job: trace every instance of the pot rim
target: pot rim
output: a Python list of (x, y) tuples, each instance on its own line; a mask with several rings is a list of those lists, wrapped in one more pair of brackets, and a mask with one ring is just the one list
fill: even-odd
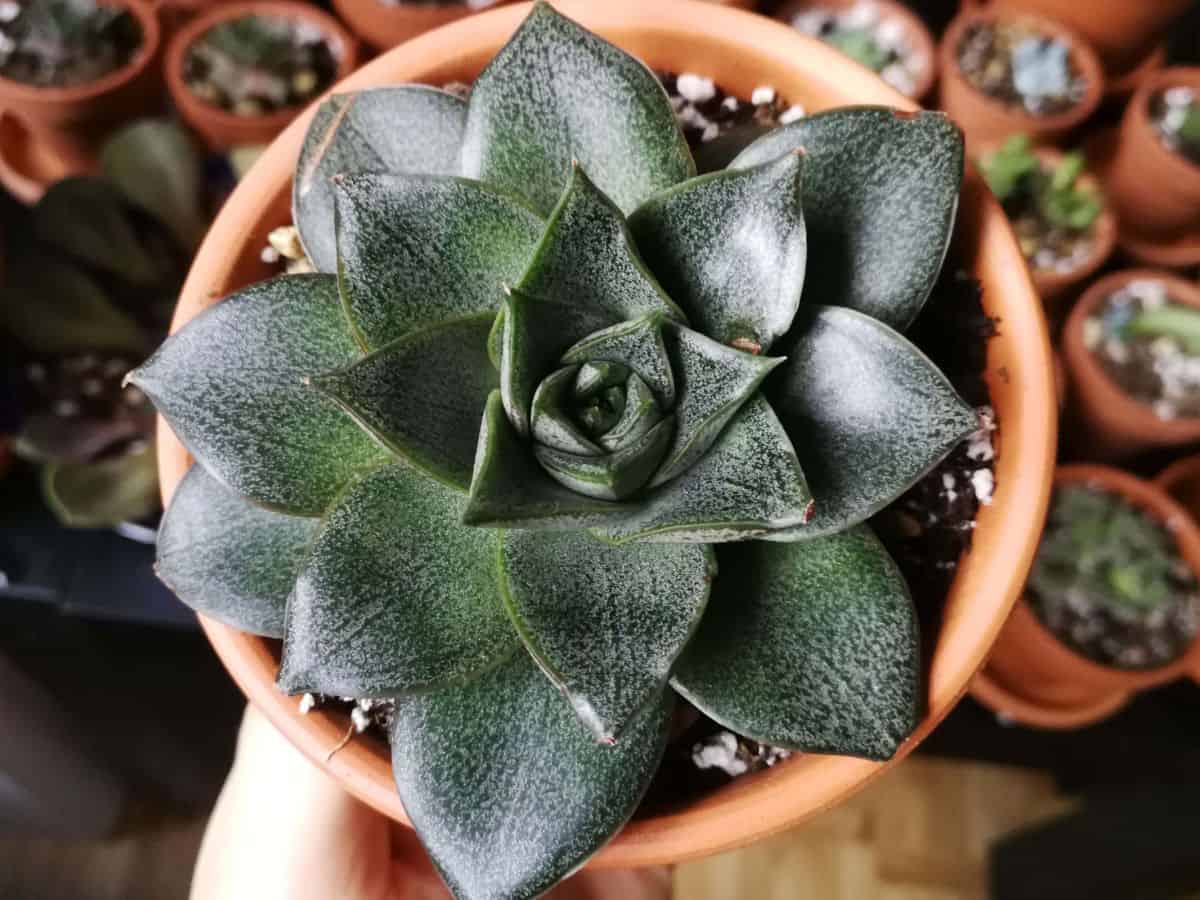
[(1123, 429), (1155, 437), (1155, 441), (1173, 444), (1184, 443), (1200, 438), (1200, 416), (1165, 420), (1156, 415), (1149, 405), (1128, 396), (1110, 377), (1083, 342), (1083, 329), (1088, 315), (1113, 293), (1127, 283), (1138, 280), (1154, 280), (1166, 282), (1172, 300), (1200, 309), (1200, 287), (1171, 272), (1150, 268), (1130, 268), (1113, 272), (1092, 283), (1079, 298), (1070, 312), (1062, 336), (1062, 353), (1075, 379), (1087, 379), (1102, 396), (1107, 419), (1123, 422)]
[[(981, 7), (965, 6), (947, 27), (938, 46), (938, 60), (942, 78), (957, 80), (985, 107), (1024, 124), (1015, 126), (1014, 131), (1026, 130), (1034, 137), (1043, 132), (1066, 132), (1085, 121), (1095, 110), (1103, 98), (1105, 90), (1104, 70), (1097, 54), (1085, 40), (1072, 30), (1052, 20), (1031, 12), (1011, 9), (996, 4)], [(1004, 19), (1021, 19), (1035, 22), (1041, 31), (1069, 44), (1071, 58), (1084, 74), (1085, 94), (1075, 106), (1053, 115), (1034, 115), (1019, 107), (990, 96), (973, 85), (962, 72), (958, 62), (957, 46), (967, 26), (982, 22), (995, 22)]]
[(249, 117), (239, 116), (204, 101), (193, 92), (183, 80), (182, 72), (186, 54), (193, 44), (215, 26), (255, 14), (307, 20), (320, 28), (337, 61), (334, 85), (345, 79), (354, 69), (357, 59), (355, 38), (338, 19), (317, 7), (298, 0), (241, 0), (214, 7), (190, 20), (168, 41), (164, 60), (166, 81), (170, 92), (177, 105), (188, 108), (194, 116), (205, 118), (213, 129), (244, 129), (251, 123), (265, 130), (280, 131), (293, 119), (305, 110), (306, 105), (289, 106), (265, 115)]
[[(1057, 424), (1049, 340), (1040, 305), (1002, 212), (975, 174), (964, 178), (956, 236), (964, 268), (983, 277), (986, 310), (1003, 319), (1009, 337), (990, 341), (986, 378), (1001, 422), (995, 499), (979, 511), (976, 550), (964, 557), (948, 598), (936, 652), (927, 658), (927, 711), (915, 732), (888, 763), (806, 753), (770, 770), (744, 777), (677, 812), (631, 822), (595, 857), (597, 866), (627, 867), (683, 860), (742, 845), (785, 828), (843, 799), (907, 755), (950, 712), (983, 662), (1018, 597), (1032, 559), (1049, 496)], [(652, 5), (631, 0), (558, 0), (556, 6), (592, 29), (663, 66), (677, 64), (708, 71), (734, 94), (768, 82), (801, 101), (822, 97), (812, 108), (874, 102), (910, 111), (918, 107), (834, 49), (767, 18), (694, 0)], [(273, 142), (227, 202), (196, 257), (171, 325), (173, 332), (253, 271), (263, 275), (256, 244), (287, 210), (292, 173), (315, 103)], [(343, 738), (344, 726), (325, 715), (300, 715), (295, 699), (283, 696), (273, 685), (277, 662), (271, 644), (205, 619), (202, 623), (224, 664), (250, 697), (291, 741), (356, 796), (398, 821), (405, 821), (383, 748), (355, 741), (330, 759), (327, 755)], [(477, 73), (504, 43), (531, 8), (525, 3), (499, 8), (430, 32), (378, 58), (335, 88), (342, 91), (413, 80), (445, 84), (468, 69)], [(191, 458), (159, 417), (159, 462), (164, 500), (168, 500)]]
[(1174, 183), (1192, 184), (1200, 190), (1200, 165), (1190, 162), (1166, 146), (1153, 128), (1150, 116), (1150, 99), (1160, 90), (1181, 84), (1191, 87), (1200, 95), (1200, 66), (1170, 66), (1147, 73), (1129, 101), (1122, 119), (1121, 127), (1131, 127), (1146, 131), (1149, 142), (1153, 145), (1156, 165), (1170, 173), (1168, 177)]
[(80, 84), (62, 87), (38, 87), (0, 76), (0, 103), (55, 105), (79, 104), (112, 92), (137, 78), (153, 63), (157, 60), (163, 37), (155, 3), (151, 0), (97, 0), (103, 5), (123, 7), (137, 18), (142, 32), (142, 43), (130, 60), (117, 69), (97, 79)]
[[(1186, 509), (1155, 481), (1148, 481), (1121, 469), (1101, 464), (1078, 463), (1058, 466), (1054, 478), (1054, 489), (1069, 485), (1082, 485), (1116, 495), (1154, 520), (1170, 534), (1179, 553), (1200, 583), (1200, 528)], [(1027, 615), (1031, 627), (1070, 661), (1070, 665), (1090, 680), (1113, 684), (1121, 691), (1143, 691), (1187, 675), (1200, 664), (1200, 632), (1193, 639), (1191, 647), (1178, 658), (1165, 665), (1147, 669), (1124, 669), (1095, 662), (1061, 640), (1043, 624), (1025, 597), (1014, 613)]]

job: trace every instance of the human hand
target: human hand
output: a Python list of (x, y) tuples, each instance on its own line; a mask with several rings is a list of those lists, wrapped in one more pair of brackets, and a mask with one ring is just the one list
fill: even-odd
[[(247, 708), (239, 735), (235, 761), (208, 824), (193, 877), (191, 900), (240, 900), (247, 897), (296, 900), (449, 900), (449, 895), (412, 831), (394, 828), (390, 821), (354, 798), (291, 746), (253, 706)], [(667, 900), (672, 895), (670, 870), (662, 868), (637, 871), (584, 871), (546, 895), (548, 900)]]

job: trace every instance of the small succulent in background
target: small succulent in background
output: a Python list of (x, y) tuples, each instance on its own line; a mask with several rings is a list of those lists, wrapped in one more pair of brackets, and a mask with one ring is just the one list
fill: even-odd
[(142, 42), (141, 28), (135, 16), (122, 7), (89, 0), (4, 0), (0, 5), (0, 76), (40, 87), (68, 87), (94, 81), (122, 67), (134, 57)]
[(856, 107), (806, 117), (754, 141), (724, 170), (699, 176), (662, 85), (641, 63), (540, 3), (475, 83), (468, 97), (412, 85), (333, 96), (318, 109), (295, 172), (293, 216), (315, 274), (283, 276), (242, 289), (192, 321), (132, 375), (197, 459), (166, 514), (159, 543), (159, 573), (187, 603), (222, 622), (285, 641), (279, 683), (287, 692), (395, 700), (390, 736), (397, 785), (410, 818), (455, 895), (464, 898), (534, 897), (583, 863), (631, 816), (662, 758), (676, 692), (725, 727), (778, 747), (888, 759), (909, 735), (920, 715), (918, 629), (906, 583), (865, 522), (923, 476), (978, 424), (946, 379), (901, 333), (919, 313), (939, 273), (953, 225), (962, 171), (962, 136), (942, 115)]

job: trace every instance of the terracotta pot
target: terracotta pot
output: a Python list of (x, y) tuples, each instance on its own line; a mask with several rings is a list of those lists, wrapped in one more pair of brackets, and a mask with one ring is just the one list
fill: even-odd
[(356, 69), (358, 58), (357, 41), (335, 18), (308, 4), (294, 0), (247, 0), (221, 5), (191, 20), (170, 40), (166, 54), (166, 78), (171, 97), (181, 117), (212, 149), (224, 149), (235, 146), (267, 144), (304, 110), (303, 106), (288, 107), (263, 116), (251, 117), (239, 116), (202, 100), (188, 87), (183, 78), (186, 53), (194, 42), (215, 26), (251, 15), (265, 15), (307, 20), (325, 33), (337, 63), (337, 82)]
[[(1064, 302), (1077, 287), (1093, 275), (1110, 257), (1116, 245), (1118, 231), (1116, 215), (1106, 202), (1104, 210), (1092, 225), (1092, 243), (1089, 255), (1072, 270), (1063, 272), (1041, 269), (1030, 266), (1033, 282), (1047, 309), (1047, 314), (1053, 323), (1061, 321)], [(1056, 148), (1035, 148), (1034, 152), (1043, 168), (1052, 168), (1061, 162), (1065, 154)], [(1092, 173), (1086, 170), (1077, 183), (1083, 188), (1101, 192), (1100, 182)], [(982, 148), (975, 160), (980, 160), (999, 149), (1000, 143), (989, 143)]]
[(143, 0), (157, 7), (160, 21), (165, 37), (168, 39), (176, 33), (189, 21), (199, 15), (220, 5), (225, 5), (238, 0)]
[[(1104, 77), (1100, 62), (1094, 51), (1075, 33), (1053, 21), (1009, 10), (989, 8), (965, 8), (948, 26), (939, 45), (939, 104), (963, 129), (971, 149), (999, 141), (1014, 133), (1027, 133), (1036, 145), (1049, 145), (1062, 141), (1094, 112), (1104, 95)], [(990, 97), (970, 84), (963, 75), (958, 63), (958, 48), (967, 28), (977, 23), (993, 22), (1015, 16), (1034, 20), (1041, 31), (1068, 44), (1071, 60), (1081, 73), (1085, 83), (1085, 95), (1074, 107), (1054, 115), (1035, 116), (1018, 107)]]
[[(1190, 674), (1200, 662), (1200, 639), (1180, 658), (1166, 666), (1143, 670), (1125, 670), (1098, 664), (1067, 646), (1043, 626), (1027, 601), (1016, 605), (987, 663), (984, 680), (1031, 706), (1041, 710), (1050, 722), (1056, 717), (1066, 719), (1084, 709), (1093, 713), (1107, 704), (1111, 713), (1133, 694)], [(1088, 485), (1119, 495), (1166, 528), (1173, 535), (1179, 552), (1192, 571), (1200, 575), (1200, 528), (1184, 509), (1160, 487), (1121, 470), (1097, 465), (1071, 465), (1058, 468), (1054, 480), (1055, 486)]]
[[(900, 23), (906, 40), (916, 59), (924, 59), (924, 66), (913, 90), (906, 95), (919, 102), (928, 95), (933, 86), (937, 72), (937, 50), (933, 39), (923, 21), (898, 0), (874, 0), (873, 5), (878, 8), (881, 20)], [(773, 13), (774, 17), (789, 24), (795, 15), (810, 9), (825, 9), (836, 11), (856, 6), (861, 0), (789, 0)]]
[[(137, 18), (142, 32), (142, 47), (125, 66), (95, 81), (69, 87), (37, 87), (0, 77), (0, 118), (8, 123), (4, 130), (10, 139), (0, 142), (0, 174), (10, 186), (16, 196), (30, 203), (44, 190), (43, 176), (86, 173), (94, 168), (98, 147), (108, 133), (126, 121), (155, 110), (161, 99), (161, 85), (157, 67), (161, 46), (161, 30), (152, 0), (99, 0), (105, 4), (125, 7)], [(29, 156), (36, 157), (35, 176), (27, 174)], [(20, 136), (19, 143), (11, 140), (14, 129)]]
[(1155, 477), (1154, 483), (1163, 489), (1185, 509), (1196, 521), (1200, 523), (1200, 454), (1185, 457), (1173, 463)]
[[(426, 32), (479, 12), (481, 7), (464, 2), (437, 4), (414, 4), (385, 5), (378, 0), (332, 0), (336, 12), (363, 42), (378, 50), (388, 49)], [(510, 0), (493, 0), (493, 5), (499, 5)]]
[(1123, 116), (1112, 153), (1107, 182), (1111, 197), (1123, 226), (1140, 233), (1167, 241), (1200, 231), (1200, 167), (1169, 149), (1160, 139), (1150, 120), (1150, 104), (1153, 97), (1165, 88), (1178, 85), (1191, 87), (1200, 95), (1200, 67), (1172, 67), (1160, 71), (1147, 78), (1133, 96)]
[(1083, 341), (1084, 325), (1089, 315), (1113, 293), (1131, 281), (1153, 279), (1165, 282), (1173, 301), (1200, 308), (1200, 287), (1180, 277), (1153, 269), (1130, 269), (1113, 273), (1096, 281), (1082, 295), (1070, 313), (1062, 337), (1062, 351), (1071, 389), (1070, 413), (1077, 428), (1072, 430), (1080, 449), (1089, 459), (1108, 460), (1131, 456), (1142, 450), (1183, 445), (1200, 439), (1200, 417), (1165, 420), (1157, 416), (1151, 407), (1130, 397), (1107, 375)]
[[(967, 176), (960, 205), (956, 256), (982, 281), (985, 310), (1005, 322), (1003, 333), (989, 344), (986, 376), (1000, 424), (995, 501), (979, 513), (974, 550), (963, 561), (947, 601), (935, 652), (926, 662), (926, 715), (890, 764), (809, 753), (737, 781), (678, 812), (633, 821), (596, 857), (599, 865), (626, 867), (678, 861), (737, 846), (781, 830), (841, 800), (905, 756), (950, 712), (981, 663), (1024, 583), (1048, 498), (1055, 446), (1055, 419), (1050, 348), (1041, 309), (1001, 211), (977, 176)], [(767, 18), (687, 0), (664, 3), (557, 0), (558, 9), (662, 70), (706, 72), (733, 95), (748, 97), (756, 86), (772, 84), (789, 100), (814, 110), (855, 103), (882, 103), (910, 110), (917, 107), (835, 50)], [(275, 689), (279, 645), (205, 620), (204, 627), (227, 668), (253, 701), (292, 742), (360, 799), (401, 823), (406, 820), (393, 784), (387, 748), (377, 741), (356, 741), (333, 755), (347, 728), (345, 718), (318, 712), (300, 716), (296, 701)], [(222, 209), (198, 254), (182, 294), (172, 327), (176, 330), (228, 292), (271, 273), (258, 256), (270, 229), (289, 220), (290, 182), (310, 115), (310, 109), (270, 146)], [(435, 84), (473, 80), (531, 10), (527, 3), (474, 16), (421, 37), (377, 59), (337, 87), (340, 92), (413, 81)], [(170, 429), (160, 421), (160, 467), (164, 496), (168, 500), (191, 460)]]

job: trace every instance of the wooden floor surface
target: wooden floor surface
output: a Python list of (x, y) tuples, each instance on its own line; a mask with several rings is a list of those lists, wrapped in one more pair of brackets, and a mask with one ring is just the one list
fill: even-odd
[[(985, 853), (993, 838), (1067, 808), (1047, 778), (1016, 769), (913, 758), (844, 805), (791, 832), (743, 850), (680, 866), (676, 873), (675, 900), (974, 900), (983, 896)], [(185, 898), (204, 823), (146, 821), (121, 837), (104, 841), (66, 842), (0, 839), (0, 900), (173, 900)]]

